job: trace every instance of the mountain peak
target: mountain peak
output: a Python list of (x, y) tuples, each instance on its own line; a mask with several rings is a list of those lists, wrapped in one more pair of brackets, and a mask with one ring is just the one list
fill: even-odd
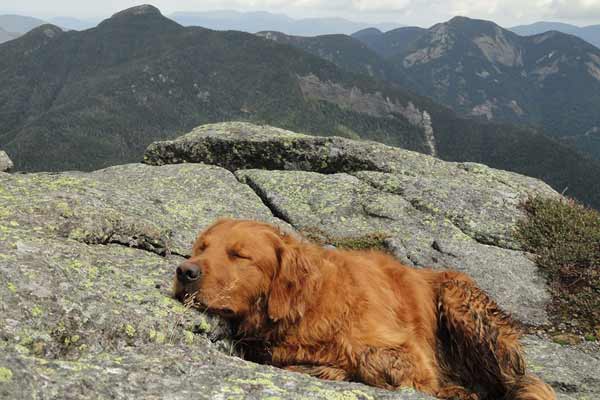
[(162, 15), (159, 9), (153, 6), (148, 4), (144, 4), (126, 9), (114, 14), (111, 18), (115, 18), (135, 16), (146, 15), (158, 16), (162, 16)]
[(150, 32), (157, 33), (172, 30), (176, 30), (182, 28), (179, 24), (172, 20), (162, 15), (161, 11), (157, 8), (151, 5), (146, 4), (129, 8), (116, 13), (109, 18), (101, 22), (97, 27), (101, 29), (108, 27), (112, 30), (116, 27), (127, 30), (138, 29), (142, 27)]
[(451, 19), (444, 24), (452, 26), (471, 27), (494, 27), (499, 26), (495, 22), (487, 20), (475, 19), (463, 16), (456, 16)]
[(456, 16), (446, 22), (435, 25), (429, 30), (436, 32), (447, 32), (452, 35), (462, 38), (461, 40), (472, 40), (479, 37), (488, 36), (492, 38), (499, 36), (512, 37), (513, 33), (501, 27), (492, 21), (479, 19), (475, 19), (462, 16)]
[(363, 37), (378, 36), (383, 35), (382, 31), (376, 28), (372, 27), (364, 29), (363, 29), (352, 34), (351, 36), (352, 36), (356, 38)]
[(50, 39), (55, 37), (60, 34), (64, 33), (62, 29), (56, 25), (50, 24), (44, 24), (37, 27), (26, 33), (25, 37), (44, 37)]
[(463, 16), (455, 16), (448, 21), (449, 24), (453, 24), (462, 23), (473, 21), (471, 18)]

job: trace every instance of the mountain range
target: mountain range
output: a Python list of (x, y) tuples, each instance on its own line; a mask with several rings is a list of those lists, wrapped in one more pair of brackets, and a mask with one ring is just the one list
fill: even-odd
[(18, 15), (7, 14), (5, 15), (0, 15), (0, 43), (3, 43), (12, 40), (29, 31), (47, 22), (36, 18)]
[(457, 17), (445, 23), (438, 24), (429, 29), (402, 28), (379, 35), (355, 35), (396, 68), (405, 72), (416, 84), (415, 89), (419, 92), (425, 93), (465, 115), (539, 126), (553, 136), (576, 136), (592, 132), (600, 126), (600, 114), (596, 112), (600, 106), (600, 50), (579, 38), (554, 31), (534, 36), (522, 37), (500, 27), (493, 22)]
[(19, 34), (11, 32), (9, 32), (0, 27), (0, 43), (3, 43), (10, 40), (14, 39), (19, 36), (21, 36)]
[[(272, 13), (263, 11), (251, 12), (244, 12), (228, 10), (220, 10), (216, 11), (196, 12), (179, 12), (173, 13), (169, 17), (184, 26), (199, 26), (216, 30), (235, 30), (253, 33), (268, 30), (280, 31), (290, 35), (311, 36), (340, 33), (349, 34), (374, 25), (369, 23), (352, 21), (341, 18), (307, 18), (295, 19), (284, 14)], [(401, 24), (389, 23), (375, 24), (378, 29), (387, 30), (398, 28)]]
[[(175, 12), (168, 17), (184, 26), (196, 26), (216, 30), (234, 30), (252, 33), (265, 30), (275, 30), (294, 35), (309, 36), (336, 33), (350, 34), (357, 31), (371, 26), (371, 23), (352, 21), (342, 18), (307, 18), (295, 19), (284, 14), (272, 13), (263, 11), (251, 12), (244, 12), (229, 10), (215, 10), (217, 11), (194, 12)], [(37, 27), (47, 23), (51, 23), (67, 30), (83, 30), (95, 27), (101, 21), (96, 18), (81, 19), (68, 16), (63, 16), (51, 18), (46, 21), (41, 19), (18, 15), (0, 15), (0, 28), (12, 33), (23, 34)], [(398, 28), (401, 24), (389, 23), (382, 23), (374, 25), (379, 29), (388, 30)], [(11, 38), (18, 36), (14, 34)], [(0, 40), (4, 36), (0, 35)]]
[(48, 22), (37, 18), (26, 16), (16, 15), (10, 14), (0, 15), (0, 26), (3, 30), (17, 34), (23, 34), (37, 27)]
[(427, 30), (419, 27), (404, 27), (384, 32), (375, 28), (369, 28), (353, 33), (352, 37), (359, 40), (364, 43), (382, 57), (386, 59), (409, 50), (413, 41), (422, 36)]
[(92, 28), (98, 25), (101, 20), (96, 18), (82, 19), (66, 16), (60, 16), (49, 19), (49, 23), (59, 26), (63, 29), (72, 30), (78, 30), (78, 31)]
[(392, 81), (448, 106), (465, 117), (526, 125), (541, 131), (600, 160), (600, 83), (600, 50), (579, 38), (555, 31), (535, 36), (521, 37), (491, 22), (457, 17), (445, 23), (438, 24), (429, 29), (406, 27), (384, 32), (371, 28), (357, 32), (350, 37), (342, 35), (326, 35), (309, 38), (285, 35), (277, 32), (259, 32), (260, 36), (291, 45), (330, 61), (344, 69), (369, 75), (376, 79)]
[[(383, 33), (403, 26), (400, 24), (391, 22), (375, 24), (348, 20), (343, 18), (305, 18), (295, 19), (281, 13), (274, 13), (263, 11), (246, 12), (231, 10), (216, 10), (199, 12), (182, 11), (169, 14), (170, 18), (185, 26), (199, 26), (216, 30), (237, 30), (252, 33), (263, 31), (278, 31), (289, 35), (308, 36), (313, 36), (339, 33), (348, 35), (362, 30), (365, 34), (372, 33)], [(87, 18), (83, 19), (70, 16), (60, 16), (51, 18), (46, 21), (28, 16), (14, 15), (0, 15), (0, 29), (13, 33), (23, 34), (36, 27), (46, 23), (51, 23), (64, 29), (75, 30), (83, 30), (95, 27), (99, 22), (100, 18)], [(574, 35), (600, 48), (600, 25), (593, 25), (581, 27), (566, 23), (541, 21), (530, 24), (515, 26), (508, 29), (521, 36), (529, 36), (536, 35), (550, 31), (556, 31)]]
[[(356, 136), (360, 132), (370, 138), (424, 152), (431, 151), (424, 134), (429, 124), (422, 111), (429, 100), (385, 88), (365, 78), (348, 73), (325, 61), (299, 50), (241, 32), (221, 32), (195, 27), (186, 28), (163, 16), (153, 6), (141, 6), (115, 14), (91, 30), (65, 32), (53, 25), (42, 25), (17, 39), (0, 45), (0, 145), (12, 154), (18, 168), (26, 170), (91, 169), (139, 159), (146, 146), (153, 140), (176, 135), (202, 123), (238, 119), (269, 123), (285, 127), (296, 127), (308, 132)], [(345, 90), (363, 92), (364, 103), (336, 105), (336, 96), (343, 96)]]
[[(285, 43), (241, 32), (221, 32), (195, 27), (184, 27), (164, 16), (153, 6), (140, 6), (117, 13), (94, 28), (82, 32), (64, 31), (54, 25), (43, 25), (17, 39), (0, 45), (0, 147), (9, 152), (19, 170), (88, 170), (139, 160), (146, 146), (154, 140), (173, 137), (203, 123), (236, 120), (265, 123), (308, 133), (370, 139), (455, 161), (473, 161), (542, 178), (561, 191), (568, 187), (569, 193), (600, 208), (600, 164), (582, 157), (575, 151), (543, 135), (524, 128), (461, 118), (446, 107), (404, 89), (393, 81), (380, 80), (374, 68), (371, 77), (336, 66), (340, 59), (314, 55)], [(342, 37), (348, 45), (356, 43), (365, 56), (379, 55), (356, 39)]]
[(384, 33), (373, 30), (357, 32), (353, 36), (378, 54), (398, 76), (402, 76), (402, 85), (411, 80), (411, 88), (421, 94), (430, 96), (465, 116), (528, 125), (567, 143), (600, 160), (600, 91), (600, 49), (574, 36), (553, 31), (534, 36), (522, 37), (491, 22), (457, 17), (445, 23), (438, 24), (429, 29), (415, 28), (401, 28)]
[(595, 46), (600, 48), (600, 25), (593, 25), (581, 27), (569, 24), (557, 22), (537, 22), (532, 24), (512, 27), (510, 30), (522, 36), (527, 36), (536, 35), (550, 31), (556, 31), (576, 36), (587, 41)]
[[(3, 30), (11, 33), (12, 37), (6, 40), (10, 40), (28, 32), (33, 29), (45, 24), (51, 23), (67, 30), (83, 30), (95, 27), (98, 24), (99, 20), (93, 19), (82, 19), (65, 16), (63, 17), (55, 17), (48, 19), (48, 21), (33, 17), (18, 15), (0, 15), (0, 31)], [(0, 44), (1, 40), (1, 33), (0, 36)]]
[(347, 35), (339, 34), (322, 35), (311, 37), (294, 36), (274, 31), (263, 31), (256, 34), (256, 35), (275, 42), (292, 46), (331, 62), (343, 69), (358, 74), (362, 74), (378, 80), (404, 84), (408, 84), (406, 76), (403, 71), (394, 67), (367, 45)]

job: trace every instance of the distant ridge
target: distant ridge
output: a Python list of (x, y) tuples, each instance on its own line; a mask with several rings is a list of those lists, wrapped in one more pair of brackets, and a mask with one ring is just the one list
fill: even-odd
[(353, 37), (358, 38), (362, 38), (377, 37), (384, 34), (383, 33), (382, 31), (376, 28), (371, 27), (356, 32), (351, 35)]
[(379, 54), (385, 58), (402, 53), (408, 49), (413, 41), (419, 37), (427, 31), (426, 29), (418, 27), (403, 27), (384, 32), (375, 30), (365, 30), (354, 33), (352, 36), (366, 44)]
[(7, 31), (0, 27), (0, 43), (3, 43), (7, 41), (12, 40), (21, 35), (16, 33), (11, 32), (7, 32)]
[(582, 27), (558, 22), (537, 22), (532, 24), (512, 27), (510, 30), (522, 36), (528, 36), (535, 35), (551, 31), (556, 31), (577, 36), (582, 39), (587, 41), (600, 49), (600, 24)]
[(18, 34), (23, 34), (39, 26), (48, 23), (45, 21), (40, 19), (27, 16), (7, 14), (8, 15), (0, 15), (0, 27), (6, 31)]
[(257, 12), (243, 12), (228, 10), (217, 10), (219, 11), (196, 12), (177, 12), (170, 15), (172, 19), (185, 26), (199, 26), (216, 30), (237, 30), (252, 33), (263, 31), (277, 31), (291, 35), (312, 36), (327, 34), (350, 34), (359, 30), (373, 26), (384, 31), (390, 30), (399, 27), (399, 24), (389, 23), (375, 24), (351, 21), (341, 18), (309, 18), (295, 19), (283, 14), (277, 14), (263, 11)]
[(49, 22), (53, 24), (61, 27), (68, 30), (76, 30), (78, 31), (92, 28), (96, 26), (100, 22), (95, 19), (81, 19), (65, 16), (60, 17), (51, 18)]

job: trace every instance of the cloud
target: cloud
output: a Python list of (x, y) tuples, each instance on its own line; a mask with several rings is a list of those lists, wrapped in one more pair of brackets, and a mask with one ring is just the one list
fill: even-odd
[(581, 19), (587, 20), (591, 18), (600, 18), (600, 0), (548, 0), (543, 3), (549, 3), (546, 5), (548, 12), (548, 16), (550, 17), (576, 20)]

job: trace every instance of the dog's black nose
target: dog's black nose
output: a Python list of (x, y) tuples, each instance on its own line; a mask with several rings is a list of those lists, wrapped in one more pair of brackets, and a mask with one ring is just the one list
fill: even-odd
[(187, 283), (195, 281), (201, 278), (201, 270), (198, 265), (188, 261), (186, 261), (177, 267), (176, 271), (177, 279), (183, 283)]

